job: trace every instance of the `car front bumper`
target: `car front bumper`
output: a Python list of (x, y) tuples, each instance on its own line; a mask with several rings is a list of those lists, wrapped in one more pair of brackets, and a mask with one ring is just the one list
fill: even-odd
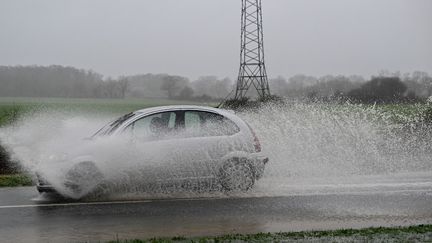
[(55, 193), (56, 191), (53, 186), (49, 185), (42, 185), (38, 183), (36, 186), (38, 191), (41, 193), (45, 192), (46, 193)]
[(45, 178), (38, 173), (36, 173), (37, 181), (36, 187), (38, 191), (38, 192), (43, 193), (43, 192), (50, 193), (55, 193), (56, 191), (52, 185), (44, 179)]

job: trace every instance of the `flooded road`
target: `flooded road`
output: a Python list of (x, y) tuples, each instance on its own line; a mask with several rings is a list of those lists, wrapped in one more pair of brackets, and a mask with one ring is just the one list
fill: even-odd
[(2, 241), (11, 242), (103, 241), (119, 239), (148, 238), (158, 236), (191, 236), (214, 235), (233, 233), (249, 233), (351, 228), (421, 224), (432, 224), (432, 173), (406, 173), (383, 176), (363, 176), (340, 178), (290, 181), (286, 179), (263, 179), (252, 192), (233, 195), (205, 195), (199, 198), (187, 197), (180, 199), (169, 198), (149, 199), (131, 199), (118, 197), (116, 201), (87, 202), (71, 203), (59, 201), (40, 201), (34, 187), (20, 188), (0, 189), (0, 233)]

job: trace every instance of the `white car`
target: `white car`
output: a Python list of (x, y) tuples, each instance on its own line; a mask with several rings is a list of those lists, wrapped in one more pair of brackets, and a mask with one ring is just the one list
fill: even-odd
[(121, 143), (127, 145), (114, 147), (121, 151), (109, 151), (99, 155), (91, 149), (83, 150), (87, 154), (75, 154), (73, 158), (66, 158), (58, 159), (63, 166), (57, 171), (50, 166), (43, 168), (36, 173), (38, 178), (37, 188), (40, 193), (47, 192), (58, 193), (66, 197), (81, 198), (95, 191), (108, 183), (125, 185), (134, 186), (141, 184), (153, 185), (158, 183), (183, 185), (196, 183), (201, 186), (208, 182), (219, 185), (219, 188), (225, 191), (248, 191), (263, 175), (265, 165), (269, 159), (262, 155), (260, 142), (251, 127), (231, 111), (207, 107), (195, 106), (165, 106), (144, 109), (127, 114), (106, 125), (85, 142), (91, 144), (104, 139), (120, 138)]

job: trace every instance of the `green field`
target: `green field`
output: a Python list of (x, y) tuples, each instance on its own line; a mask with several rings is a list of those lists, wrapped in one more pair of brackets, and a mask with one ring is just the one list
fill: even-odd
[[(127, 113), (136, 110), (154, 106), (167, 105), (193, 104), (213, 106), (218, 105), (214, 103), (203, 103), (191, 101), (185, 101), (162, 99), (77, 99), (55, 98), (10, 98), (0, 97), (0, 127), (13, 122), (22, 115), (35, 113), (46, 112), (86, 113), (95, 114), (103, 114), (118, 115)], [(395, 122), (402, 122), (406, 120), (411, 120), (422, 114), (427, 107), (425, 104), (403, 104), (381, 105), (371, 106), (373, 105), (351, 105), (323, 104), (323, 109), (341, 110), (366, 109), (374, 109), (380, 113), (384, 113), (391, 117)]]
[(115, 115), (124, 114), (136, 110), (154, 106), (167, 105), (193, 104), (208, 105), (216, 105), (211, 103), (202, 103), (190, 101), (183, 101), (163, 99), (76, 99), (54, 98), (8, 98), (0, 97), (0, 126), (6, 125), (12, 123), (21, 116), (25, 114), (28, 114), (51, 111), (79, 113), (104, 114), (111, 114)]

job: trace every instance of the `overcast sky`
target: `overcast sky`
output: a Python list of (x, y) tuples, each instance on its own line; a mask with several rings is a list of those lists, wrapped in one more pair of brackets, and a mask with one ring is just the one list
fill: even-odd
[[(240, 40), (240, 0), (0, 0), (0, 65), (67, 65), (96, 71), (108, 76), (128, 75), (142, 73), (166, 73), (183, 75), (193, 79), (203, 75), (235, 78), (238, 72)], [(287, 77), (300, 73), (319, 76), (327, 74), (357, 74), (368, 76), (375, 74), (382, 70), (409, 72), (416, 70), (421, 70), (432, 73), (432, 0), (263, 0), (263, 10), (266, 60), (269, 77), (281, 75)]]

